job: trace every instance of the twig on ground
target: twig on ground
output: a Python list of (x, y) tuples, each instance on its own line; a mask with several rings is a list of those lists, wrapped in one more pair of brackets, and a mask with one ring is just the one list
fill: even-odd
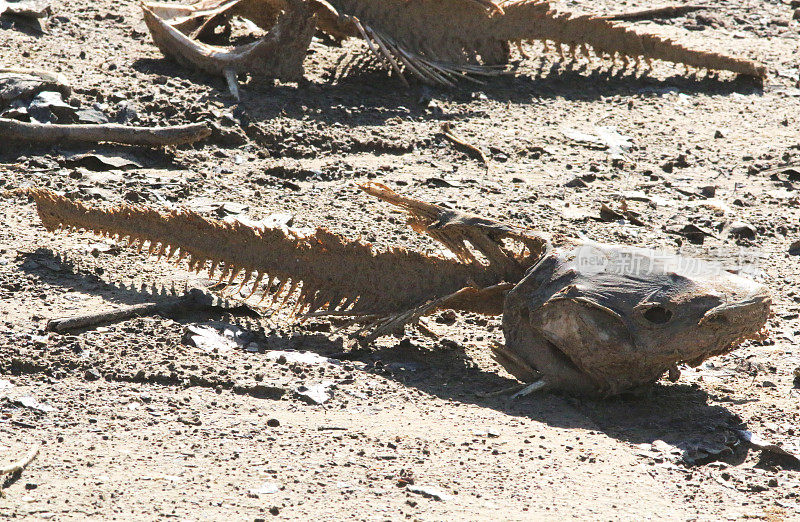
[(54, 319), (48, 322), (46, 329), (50, 331), (61, 332), (121, 321), (135, 317), (162, 313), (166, 314), (179, 312), (207, 310), (214, 307), (214, 297), (197, 287), (180, 296), (155, 303), (148, 303), (126, 306), (119, 309), (64, 318)]
[(632, 12), (620, 13), (604, 16), (602, 18), (612, 21), (631, 21), (644, 20), (661, 19), (678, 17), (691, 12), (708, 9), (710, 6), (702, 5), (683, 5), (679, 6), (671, 6), (641, 10)]
[(113, 124), (67, 125), (31, 123), (8, 119), (0, 118), (0, 139), (15, 140), (43, 145), (64, 142), (80, 142), (89, 143), (110, 142), (127, 145), (160, 146), (169, 146), (190, 143), (206, 138), (211, 134), (211, 129), (203, 123), (176, 126), (158, 127), (136, 127)]
[(452, 128), (449, 122), (444, 122), (441, 126), (441, 131), (444, 137), (450, 141), (478, 158), (485, 165), (488, 171), (490, 164), (488, 158), (482, 150), (475, 146), (468, 143), (460, 136), (454, 133)]

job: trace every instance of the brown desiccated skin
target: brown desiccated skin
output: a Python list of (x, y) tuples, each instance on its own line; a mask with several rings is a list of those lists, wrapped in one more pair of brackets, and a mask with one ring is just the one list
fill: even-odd
[(769, 315), (770, 297), (765, 286), (702, 261), (650, 250), (593, 243), (548, 252), (506, 296), (503, 318), (506, 347), (496, 352), (496, 359), (511, 373), (525, 381), (540, 377), (549, 387), (584, 394), (611, 395), (653, 382), (682, 362), (694, 367), (710, 357), (729, 352), (746, 339), (758, 337)]
[[(158, 16), (188, 36), (202, 40), (210, 39), (221, 25), (224, 29), (223, 35), (230, 33), (229, 20), (235, 16), (247, 19), (263, 30), (268, 31), (272, 29), (282, 12), (292, 8), (293, 4), (287, 0), (211, 0), (185, 6), (183, 11), (175, 11), (175, 4), (148, 3), (144, 4)], [(318, 28), (336, 40), (358, 36), (358, 32), (352, 22), (343, 17), (325, 0), (308, 0), (308, 7), (316, 16), (316, 24)]]
[(654, 382), (681, 363), (695, 365), (712, 356), (728, 352), (746, 339), (758, 337), (769, 315), (770, 299), (765, 286), (701, 261), (646, 249), (591, 243), (551, 248), (549, 241), (527, 229), (510, 226), (399, 195), (384, 185), (368, 182), (361, 189), (408, 212), (410, 226), (442, 243), (458, 259), (449, 259), (396, 249), (376, 253), (370, 245), (341, 238), (321, 228), (302, 238), (289, 229), (253, 228), (238, 222), (219, 222), (182, 209), (166, 212), (124, 205), (104, 211), (39, 188), (11, 192), (28, 194), (35, 200), (42, 223), (48, 230), (81, 229), (147, 247), (149, 253), (188, 261), (190, 270), (208, 269), (222, 281), (246, 283), (284, 305), (290, 299), (296, 302), (295, 314), (340, 314), (373, 321), (365, 341), (393, 332), (437, 309), (447, 308), (491, 315), (502, 314), (506, 346), (494, 349), (496, 359), (512, 374), (539, 389), (544, 387), (582, 394), (611, 395)]
[(560, 13), (550, 8), (548, 3), (530, 0), (521, 0), (505, 5), (505, 16), (494, 20), (492, 34), (501, 39), (516, 40), (549, 40), (558, 45), (565, 45), (574, 52), (578, 46), (590, 46), (597, 55), (619, 55), (622, 60), (657, 59), (702, 69), (723, 70), (755, 77), (765, 77), (766, 67), (750, 60), (732, 57), (719, 53), (689, 49), (671, 40), (652, 35), (638, 33), (632, 29), (611, 22), (601, 17)]
[[(163, 53), (184, 65), (202, 70), (212, 74), (226, 76), (233, 74), (248, 73), (260, 78), (274, 78), (289, 81), (300, 80), (303, 76), (303, 61), (316, 27), (313, 13), (309, 10), (306, 2), (297, 0), (289, 3), (290, 7), (277, 17), (277, 22), (264, 37), (255, 42), (230, 49), (210, 45), (194, 40), (160, 16), (152, 9), (146, 5), (142, 5), (145, 22), (155, 43)], [(162, 13), (171, 11), (162, 7), (155, 7)]]
[(509, 42), (532, 40), (550, 41), (558, 46), (565, 45), (572, 55), (581, 46), (583, 53), (588, 53), (587, 46), (600, 56), (619, 56), (625, 64), (629, 57), (636, 61), (658, 59), (703, 69), (724, 70), (756, 77), (763, 77), (766, 73), (765, 67), (752, 61), (727, 56), (717, 53), (688, 49), (679, 44), (657, 36), (638, 33), (632, 29), (623, 27), (601, 17), (561, 13), (551, 8), (548, 2), (533, 0), (518, 0), (501, 3), (503, 13), (488, 8), (470, 0), (383, 0), (379, 2), (364, 0), (333, 0), (332, 5), (341, 12), (357, 17), (365, 27), (388, 40), (407, 53), (422, 61), (424, 66), (426, 60), (451, 64), (505, 64), (510, 56)]
[[(285, 302), (297, 293), (296, 314), (308, 314), (322, 310), (356, 316), (387, 317), (430, 306), (431, 302), (452, 296), (450, 300), (469, 311), (468, 292), (459, 292), (467, 287), (488, 288), (503, 282), (519, 280), (524, 272), (538, 257), (531, 256), (496, 265), (485, 265), (476, 260), (463, 261), (426, 255), (401, 249), (377, 252), (368, 244), (347, 240), (319, 227), (311, 236), (299, 237), (286, 228), (253, 228), (238, 222), (228, 223), (205, 218), (191, 211), (178, 210), (162, 213), (152, 209), (124, 205), (109, 209), (95, 208), (45, 190), (31, 189), (25, 192), (35, 200), (42, 223), (50, 232), (61, 228), (82, 229), (144, 247), (152, 254), (187, 261), (191, 270), (198, 271), (207, 268), (222, 281), (241, 282), (239, 286), (250, 285), (254, 292), (261, 291)], [(475, 311), (501, 313), (501, 301), (472, 300)], [(458, 231), (448, 235), (446, 229), (439, 234), (454, 245), (461, 241)], [(337, 272), (330, 267), (348, 267)], [(486, 309), (493, 302), (494, 309)]]

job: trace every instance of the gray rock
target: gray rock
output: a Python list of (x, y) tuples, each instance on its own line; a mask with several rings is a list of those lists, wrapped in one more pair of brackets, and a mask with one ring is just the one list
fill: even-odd
[(731, 236), (739, 238), (750, 239), (755, 239), (757, 231), (754, 226), (748, 223), (741, 221), (734, 221), (729, 228), (729, 232)]
[(707, 198), (711, 198), (715, 197), (717, 188), (716, 185), (708, 185), (700, 188), (699, 193), (703, 196)]
[(75, 167), (77, 166), (85, 168), (92, 171), (101, 172), (112, 170), (128, 170), (142, 167), (142, 165), (130, 159), (119, 156), (112, 156), (94, 153), (85, 153), (68, 156), (66, 160), (67, 165)]
[(586, 182), (581, 178), (580, 177), (576, 177), (565, 183), (566, 188), (567, 187), (572, 188), (584, 188), (588, 186)]
[(104, 124), (110, 122), (107, 116), (103, 113), (96, 109), (91, 108), (87, 109), (79, 109), (76, 113), (77, 122), (83, 124)]
[(124, 124), (136, 121), (138, 118), (138, 112), (126, 101), (124, 101), (119, 104), (119, 108), (115, 118), (116, 123)]
[(234, 393), (241, 395), (248, 395), (256, 398), (263, 399), (279, 400), (284, 396), (287, 390), (279, 386), (269, 385), (250, 382), (246, 383), (235, 383), (232, 389)]
[(51, 14), (50, 0), (15, 0), (10, 2), (0, 1), (0, 14), (8, 14), (33, 19), (45, 18)]
[(96, 381), (102, 378), (102, 376), (98, 370), (94, 368), (93, 368), (86, 370), (86, 371), (84, 375), (85, 380), (90, 381)]
[(31, 116), (37, 120), (43, 122), (50, 122), (56, 120), (61, 123), (73, 123), (76, 119), (76, 109), (64, 101), (60, 92), (52, 91), (42, 91), (32, 100), (28, 107), (28, 111)]
[(66, 80), (59, 75), (39, 75), (22, 72), (0, 72), (0, 108), (11, 106), (12, 102), (17, 101), (26, 106), (37, 95), (43, 91), (55, 91), (60, 93), (63, 97), (68, 98), (71, 94), (71, 88), (66, 84)]

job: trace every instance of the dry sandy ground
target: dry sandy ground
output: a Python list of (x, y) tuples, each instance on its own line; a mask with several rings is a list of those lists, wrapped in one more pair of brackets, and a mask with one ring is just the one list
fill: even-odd
[[(47, 319), (152, 300), (163, 288), (194, 281), (188, 273), (84, 235), (56, 236), (45, 233), (25, 198), (0, 200), (0, 462), (12, 461), (39, 442), (42, 452), (24, 472), (3, 484), (0, 517), (96, 520), (413, 519), (744, 519), (788, 520), (800, 517), (798, 465), (740, 443), (736, 430), (747, 429), (788, 448), (797, 445), (800, 394), (792, 373), (800, 365), (798, 259), (788, 251), (798, 236), (798, 170), (772, 168), (800, 161), (797, 23), (787, 2), (711, 0), (711, 10), (664, 22), (639, 24), (641, 29), (681, 38), (689, 44), (759, 59), (770, 67), (763, 87), (743, 79), (686, 77), (681, 69), (660, 63), (649, 76), (560, 63), (551, 56), (523, 61), (515, 76), (452, 90), (402, 85), (381, 71), (356, 69), (338, 78), (333, 70), (340, 55), (364, 48), (357, 42), (335, 49), (314, 42), (307, 61), (307, 83), (244, 86), (241, 104), (233, 102), (221, 80), (187, 70), (164, 59), (150, 41), (135, 2), (55, 0), (47, 34), (36, 35), (6, 18), (0, 20), (0, 66), (31, 66), (59, 71), (75, 86), (75, 102), (142, 125), (210, 121), (219, 128), (208, 142), (161, 152), (113, 146), (29, 148), (0, 144), (0, 189), (39, 184), (102, 204), (130, 201), (160, 206), (228, 202), (224, 208), (255, 218), (292, 212), (297, 226), (323, 225), (350, 237), (362, 236), (378, 244), (434, 250), (434, 245), (402, 227), (402, 218), (353, 188), (358, 180), (377, 179), (410, 195), (538, 229), (688, 253), (751, 271), (771, 287), (775, 304), (768, 341), (752, 343), (638, 395), (595, 401), (545, 394), (519, 400), (482, 396), (516, 383), (488, 357), (488, 344), (502, 338), (497, 319), (440, 316), (430, 323), (444, 338), (434, 342), (412, 331), (341, 360), (308, 363), (269, 358), (276, 349), (339, 355), (346, 343), (325, 320), (297, 325), (228, 313), (146, 317), (63, 336), (43, 331)], [(215, 353), (181, 343), (185, 327), (214, 320), (237, 323), (255, 345)], [(598, 126), (614, 127), (634, 144), (624, 157), (567, 138), (568, 128), (590, 133)], [(136, 160), (139, 168), (101, 172), (77, 164), (70, 155), (90, 151)], [(490, 170), (440, 137), (439, 127), (445, 121), (489, 153)], [(303, 403), (295, 389), (329, 381), (332, 398), (321, 406)], [(566, 8), (611, 12), (643, 7), (647, 2), (570, 2)], [(619, 209), (623, 198), (641, 223), (597, 220), (602, 202)], [(673, 233), (689, 223), (709, 232), (701, 246)], [(755, 237), (738, 239), (730, 230), (736, 220), (750, 224)]]

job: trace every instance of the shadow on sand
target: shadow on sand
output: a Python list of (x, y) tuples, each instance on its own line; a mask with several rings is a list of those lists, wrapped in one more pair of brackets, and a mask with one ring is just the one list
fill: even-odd
[[(552, 393), (541, 393), (514, 400), (509, 393), (489, 397), (485, 394), (511, 387), (519, 382), (494, 370), (480, 367), (461, 349), (432, 349), (405, 341), (392, 346), (344, 351), (343, 340), (299, 328), (292, 335), (292, 347), (332, 357), (365, 363), (365, 371), (382, 376), (440, 399), (492, 409), (511, 416), (522, 417), (557, 427), (599, 431), (615, 439), (642, 446), (644, 454), (649, 453), (645, 446), (660, 440), (679, 450), (687, 463), (698, 464), (719, 460), (736, 465), (747, 457), (748, 447), (737, 439), (735, 430), (747, 429), (740, 418), (725, 407), (714, 403), (720, 401), (695, 385), (658, 383), (637, 394), (627, 394), (605, 399), (578, 398)], [(91, 271), (81, 268), (43, 247), (25, 256), (20, 270), (35, 275), (47, 284), (99, 295), (113, 303), (136, 304), (174, 296), (175, 290), (136, 288), (110, 284)], [(263, 323), (243, 308), (173, 315), (172, 319), (187, 323), (225, 318), (253, 331), (270, 345), (287, 333), (264, 328)], [(784, 468), (792, 468), (791, 464), (782, 463)], [(238, 311), (246, 314), (232, 318)]]

